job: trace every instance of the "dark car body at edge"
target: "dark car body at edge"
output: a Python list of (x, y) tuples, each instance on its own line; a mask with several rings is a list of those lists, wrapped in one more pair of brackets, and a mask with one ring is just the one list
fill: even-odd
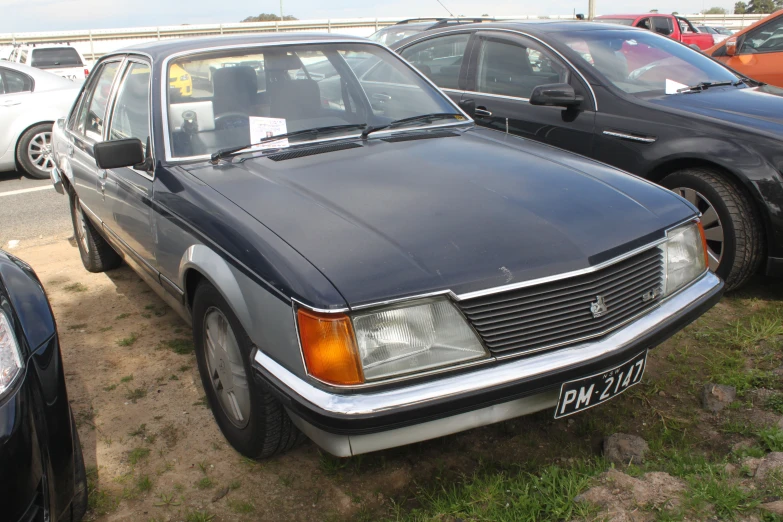
[(87, 506), (87, 487), (79, 439), (68, 401), (56, 326), (46, 295), (36, 275), (26, 263), (0, 250), (0, 308), (10, 322), (24, 361), (22, 372), (0, 400), (0, 494), (4, 520), (24, 522), (47, 521), (79, 521)]

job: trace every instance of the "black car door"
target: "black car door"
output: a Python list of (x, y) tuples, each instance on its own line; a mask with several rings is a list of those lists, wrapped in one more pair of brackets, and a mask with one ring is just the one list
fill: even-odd
[[(471, 115), (479, 125), (543, 142), (584, 155), (591, 153), (595, 114), (594, 100), (588, 87), (567, 62), (548, 48), (532, 38), (518, 34), (487, 30), (477, 32), (477, 44), (473, 48), (467, 73), (466, 88), (460, 103), (463, 109)], [(579, 107), (566, 109), (561, 107), (537, 106), (529, 104), (529, 97), (536, 86), (555, 83), (569, 83), (584, 99)]]

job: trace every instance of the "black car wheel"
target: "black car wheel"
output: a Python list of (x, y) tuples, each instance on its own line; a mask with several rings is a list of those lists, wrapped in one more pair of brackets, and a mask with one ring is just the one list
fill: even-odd
[(27, 130), (21, 137), (17, 145), (16, 154), (17, 161), (26, 173), (32, 177), (40, 179), (45, 179), (50, 177), (50, 172), (54, 166), (54, 160), (51, 143), (52, 124), (39, 124)]
[(194, 340), (199, 371), (208, 402), (218, 425), (228, 441), (237, 451), (250, 458), (266, 458), (293, 448), (304, 437), (294, 425), (281, 404), (272, 394), (254, 381), (251, 364), (252, 342), (223, 297), (211, 284), (202, 281), (196, 290), (193, 309)]
[(727, 289), (737, 288), (756, 272), (762, 259), (763, 240), (760, 222), (749, 196), (718, 172), (702, 168), (693, 168), (679, 171), (669, 175), (662, 180), (661, 184), (685, 198), (702, 212), (702, 222), (706, 236), (711, 269), (725, 281)]
[(74, 234), (84, 267), (91, 272), (102, 272), (116, 268), (121, 264), (122, 260), (120, 256), (96, 230), (80, 205), (78, 196), (74, 193), (70, 196), (71, 214)]

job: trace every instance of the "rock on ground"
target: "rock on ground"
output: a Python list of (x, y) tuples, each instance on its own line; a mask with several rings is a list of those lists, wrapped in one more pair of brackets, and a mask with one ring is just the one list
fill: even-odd
[(779, 500), (777, 501), (761, 504), (759, 507), (762, 509), (775, 514), (783, 516), (783, 500)]
[[(598, 484), (575, 498), (576, 502), (587, 502), (599, 506), (602, 510), (602, 515), (614, 522), (646, 522), (655, 518), (655, 514), (651, 507), (663, 510), (675, 509), (680, 503), (680, 496), (686, 489), (686, 484), (682, 480), (662, 472), (651, 472), (646, 474), (641, 478), (635, 478), (613, 469), (598, 477)], [(640, 511), (639, 507), (646, 507)]]
[(704, 386), (702, 393), (702, 404), (705, 410), (715, 412), (719, 412), (736, 399), (736, 388), (729, 386), (709, 383)]
[(638, 464), (644, 461), (644, 457), (649, 448), (645, 440), (639, 436), (617, 433), (606, 437), (603, 444), (603, 448), (604, 456), (610, 461), (619, 465)]
[(777, 471), (783, 473), (783, 452), (774, 452), (769, 454), (761, 460), (753, 477), (758, 480), (764, 480), (770, 472)]

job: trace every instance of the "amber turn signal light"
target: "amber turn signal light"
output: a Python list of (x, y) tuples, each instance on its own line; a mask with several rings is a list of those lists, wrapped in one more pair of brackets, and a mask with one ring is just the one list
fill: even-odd
[(342, 385), (352, 385), (364, 383), (364, 379), (352, 324), (349, 317), (344, 314), (325, 314), (313, 312), (300, 308), (297, 312), (298, 327), (303, 354), (308, 373), (314, 377), (328, 383)]
[(698, 227), (702, 243), (705, 261), (705, 267), (709, 269), (709, 254), (708, 250), (706, 237), (702, 222), (699, 219), (698, 223)]

